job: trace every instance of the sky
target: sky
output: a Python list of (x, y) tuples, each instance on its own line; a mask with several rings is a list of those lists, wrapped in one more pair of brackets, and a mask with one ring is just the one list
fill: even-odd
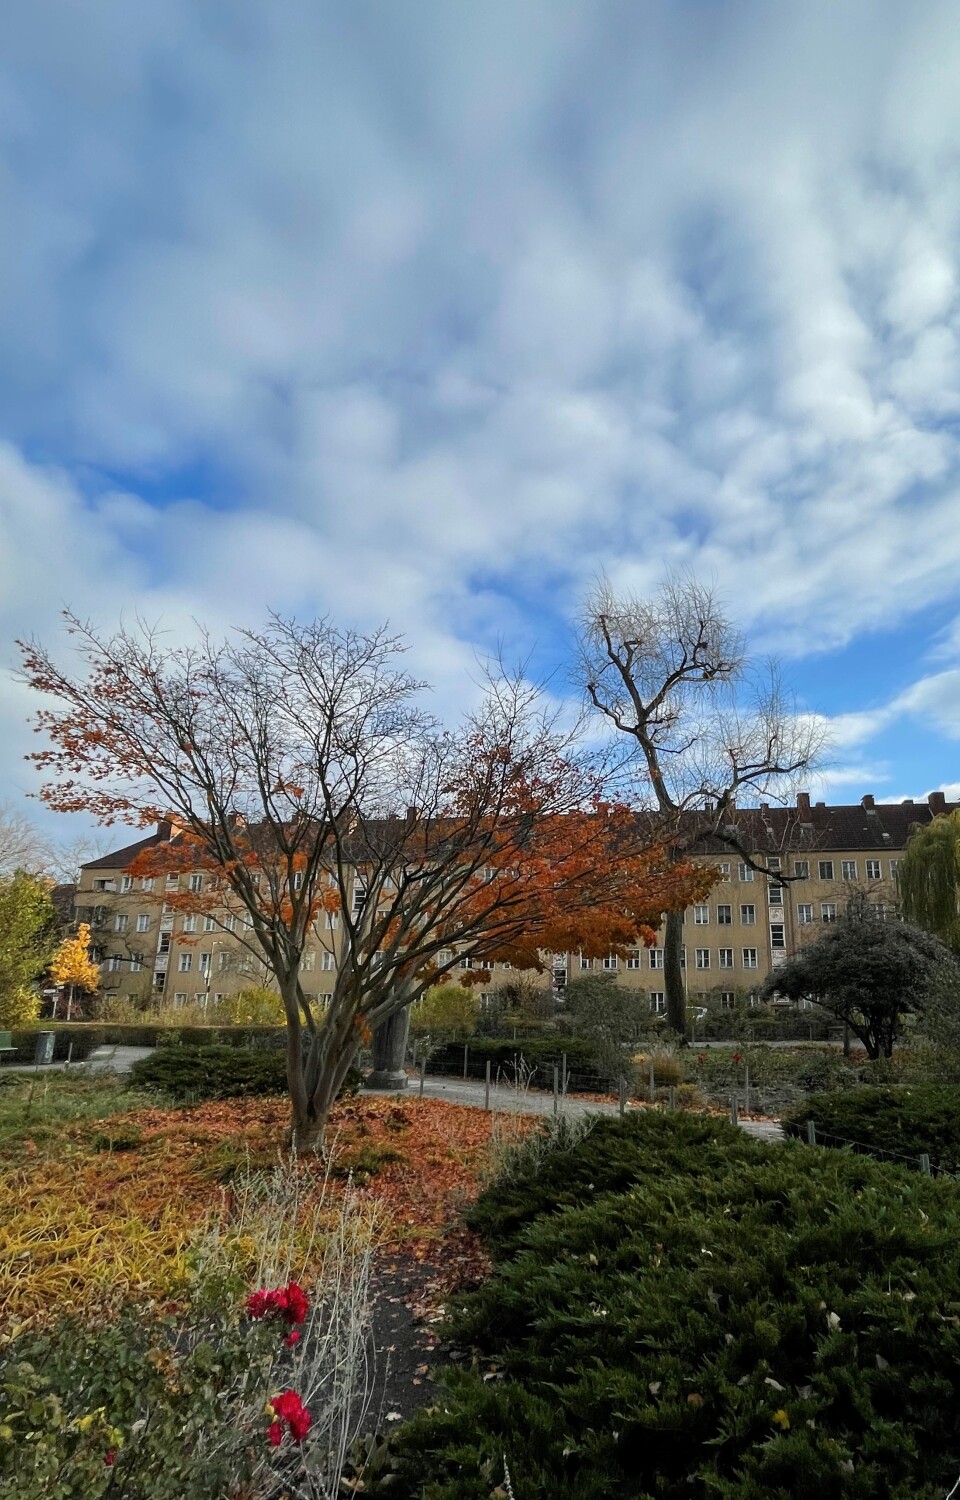
[(838, 802), (960, 792), (960, 88), (960, 29), (953, 3), (712, 0), (402, 0), (33, 0), (0, 19), (0, 799), (19, 804), (34, 787), (29, 693), (11, 674), (19, 635), (58, 644), (64, 604), (106, 629), (136, 611), (174, 631), (259, 622), (270, 607), (366, 627), (387, 619), (410, 640), (412, 666), (435, 685), (440, 711), (455, 713), (476, 680), (476, 657), (497, 646), (562, 687), (577, 607), (595, 578), (644, 593), (673, 568), (713, 581), (756, 655), (777, 654), (803, 708), (828, 720), (833, 750), (812, 792)]

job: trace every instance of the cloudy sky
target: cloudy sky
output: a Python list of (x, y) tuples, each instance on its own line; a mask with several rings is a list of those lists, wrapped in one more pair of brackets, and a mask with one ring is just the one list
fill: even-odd
[[(257, 620), (269, 605), (367, 625), (387, 617), (410, 637), (417, 666), (455, 704), (481, 651), (498, 641), (545, 672), (563, 660), (578, 599), (596, 574), (641, 590), (678, 565), (714, 579), (757, 652), (779, 652), (802, 703), (833, 720), (834, 761), (819, 794), (840, 800), (915, 795), (960, 782), (960, 88), (960, 31), (955, 4), (723, 0), (163, 0), (32, 0), (0, 21), (0, 632), (5, 669), (17, 634), (54, 636), (64, 602), (106, 626), (134, 607), (177, 628), (192, 614), (216, 624)], [(31, 787), (25, 690), (0, 678), (0, 802)]]

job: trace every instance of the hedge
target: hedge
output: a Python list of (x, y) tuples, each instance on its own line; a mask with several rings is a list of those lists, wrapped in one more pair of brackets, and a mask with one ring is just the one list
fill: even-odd
[(69, 1053), (74, 1060), (81, 1060), (101, 1046), (120, 1046), (150, 1047), (179, 1045), (223, 1045), (283, 1050), (287, 1034), (284, 1028), (272, 1026), (194, 1026), (178, 1028), (148, 1024), (136, 1025), (90, 1022), (54, 1022), (13, 1029), (12, 1043), (17, 1049), (16, 1057), (5, 1065), (33, 1062), (38, 1031), (54, 1031), (54, 1060), (65, 1060)]
[[(545, 1036), (510, 1038), (474, 1037), (467, 1044), (467, 1077), (484, 1078), (488, 1059), (494, 1080), (500, 1075), (512, 1081), (521, 1062), (536, 1069), (532, 1082), (534, 1087), (552, 1088), (552, 1066), (562, 1067), (562, 1056), (566, 1056), (569, 1090), (591, 1092), (601, 1083), (608, 1086), (612, 1081), (600, 1070), (595, 1050), (590, 1043), (575, 1037), (552, 1034)], [(436, 1048), (431, 1054), (426, 1067), (429, 1074), (453, 1074), (463, 1077), (464, 1061), (464, 1043), (454, 1043)]]
[[(131, 1078), (138, 1087), (157, 1090), (178, 1101), (234, 1097), (242, 1095), (285, 1093), (287, 1088), (285, 1055), (279, 1052), (237, 1048), (232, 1046), (184, 1046), (158, 1048), (151, 1057), (138, 1060), (131, 1068)], [(340, 1093), (356, 1092), (360, 1082), (360, 1073), (352, 1068)]]
[(789, 1134), (806, 1138), (808, 1120), (814, 1120), (817, 1143), (829, 1147), (852, 1145), (855, 1150), (907, 1159), (915, 1167), (922, 1153), (929, 1157), (933, 1171), (960, 1173), (960, 1086), (928, 1085), (861, 1088), (852, 1092), (815, 1094), (785, 1117), (784, 1128)]
[[(960, 1467), (960, 1404), (956, 1399), (960, 1336), (960, 1266), (954, 1250), (960, 1229), (960, 1190), (865, 1159), (788, 1144), (767, 1147), (744, 1141), (720, 1123), (694, 1131), (689, 1120), (650, 1115), (598, 1125), (579, 1147), (560, 1152), (550, 1171), (570, 1205), (541, 1191), (543, 1171), (526, 1185), (541, 1209), (521, 1227), (502, 1204), (503, 1184), (493, 1184), (478, 1206), (511, 1252), (479, 1291), (454, 1298), (449, 1336), (475, 1356), (475, 1367), (450, 1371), (441, 1398), (399, 1433), (390, 1484), (367, 1492), (415, 1500), (484, 1500), (505, 1485), (505, 1462), (516, 1500), (694, 1500), (943, 1500)], [(635, 1159), (616, 1187), (606, 1191), (605, 1160), (632, 1147)]]

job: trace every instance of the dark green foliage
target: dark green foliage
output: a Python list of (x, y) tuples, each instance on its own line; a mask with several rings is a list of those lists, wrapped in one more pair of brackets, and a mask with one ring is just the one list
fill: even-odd
[[(151, 1057), (138, 1060), (131, 1069), (131, 1077), (137, 1086), (159, 1091), (177, 1100), (192, 1100), (256, 1094), (279, 1094), (286, 1091), (286, 1064), (284, 1053), (222, 1046), (195, 1047), (181, 1046), (158, 1048)], [(361, 1079), (356, 1069), (352, 1069), (340, 1093), (355, 1092)]]
[(904, 1014), (923, 1008), (925, 1001), (941, 984), (943, 973), (957, 967), (949, 951), (936, 937), (905, 923), (884, 923), (876, 907), (859, 895), (851, 900), (844, 915), (817, 939), (770, 973), (761, 988), (761, 996), (782, 995), (793, 1000), (815, 998), (821, 1007), (848, 1025), (863, 1043), (870, 1058), (891, 1056)]
[(38, 1030), (53, 1031), (55, 1035), (54, 1060), (65, 1060), (69, 1051), (73, 1060), (82, 1060), (99, 1047), (116, 1045), (137, 1047), (191, 1045), (223, 1045), (259, 1048), (282, 1051), (286, 1040), (286, 1028), (274, 1026), (183, 1027), (178, 1029), (151, 1024), (135, 1025), (93, 1022), (47, 1022), (13, 1030), (12, 1041), (17, 1050), (17, 1057), (4, 1065), (10, 1067), (15, 1062), (32, 1063)]
[[(590, 1042), (568, 1035), (549, 1034), (541, 1037), (498, 1038), (476, 1037), (470, 1039), (468, 1051), (468, 1076), (483, 1078), (489, 1058), (494, 1079), (500, 1075), (512, 1081), (520, 1064), (535, 1068), (533, 1087), (552, 1088), (552, 1068), (566, 1055), (570, 1090), (594, 1091), (600, 1077), (600, 1065), (595, 1048)], [(428, 1066), (428, 1072), (462, 1074), (464, 1053), (463, 1043), (436, 1048)]]
[[(688, 1500), (942, 1500), (956, 1476), (960, 1446), (960, 1270), (954, 1248), (960, 1228), (960, 1192), (953, 1186), (853, 1157), (792, 1144), (764, 1147), (734, 1137), (725, 1127), (663, 1116), (646, 1124), (593, 1130), (580, 1147), (590, 1177), (559, 1153), (543, 1174), (556, 1172), (570, 1207), (521, 1220), (518, 1197), (499, 1210), (493, 1188), (480, 1209), (511, 1253), (479, 1291), (454, 1301), (452, 1335), (476, 1355), (476, 1368), (452, 1373), (443, 1398), (399, 1434), (400, 1474), (389, 1493), (412, 1500), (485, 1500), (502, 1480), (504, 1455), (518, 1500)], [(606, 1154), (620, 1161), (615, 1191), (602, 1166)]]
[(584, 974), (567, 985), (564, 995), (565, 1012), (576, 1035), (588, 1042), (593, 1048), (602, 1072), (613, 1079), (627, 1073), (631, 1059), (646, 1031), (649, 1021), (649, 1005), (645, 994), (619, 984), (613, 975), (601, 973)]
[(956, 812), (937, 817), (927, 824), (914, 826), (899, 871), (899, 890), (907, 920), (938, 936), (954, 953), (960, 954), (960, 915), (957, 910), (960, 893), (960, 813)]
[(786, 1131), (805, 1139), (807, 1120), (814, 1120), (818, 1143), (833, 1147), (851, 1143), (878, 1154), (887, 1153), (907, 1159), (917, 1167), (921, 1153), (928, 1155), (934, 1170), (960, 1174), (960, 1087), (945, 1085), (917, 1085), (857, 1089), (851, 1092), (812, 1095), (783, 1121)]

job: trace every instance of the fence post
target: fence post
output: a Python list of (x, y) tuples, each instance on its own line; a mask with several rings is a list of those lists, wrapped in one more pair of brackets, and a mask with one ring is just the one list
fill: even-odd
[(745, 1063), (744, 1074), (744, 1114), (750, 1114), (751, 1110), (750, 1081), (750, 1076), (749, 1065)]
[(931, 1175), (930, 1159), (928, 1153), (922, 1153), (920, 1156), (920, 1164), (921, 1172), (925, 1175)]
[(655, 1102), (656, 1095), (655, 1082), (655, 1069), (652, 1057), (649, 1063), (649, 1098), (651, 1103)]
[(419, 1095), (422, 1099), (424, 1095), (424, 1089), (426, 1066), (426, 1056), (424, 1055), (421, 1059), (420, 1064)]
[(468, 1060), (469, 1048), (468, 1044), (465, 1044), (464, 1049), (463, 1078), (466, 1080), (468, 1076)]
[(738, 1102), (736, 1092), (730, 1095), (730, 1122), (734, 1125), (738, 1125)]
[(626, 1079), (622, 1074), (619, 1079), (619, 1113), (620, 1117), (624, 1117), (626, 1102)]
[(807, 1124), (807, 1145), (816, 1146), (816, 1136), (815, 1123), (813, 1119), (808, 1119)]
[(670, 1085), (668, 1089), (668, 1106), (671, 1111), (675, 1110), (676, 1102), (675, 1085)]
[(485, 1110), (489, 1113), (490, 1107), (491, 1071), (491, 1062), (488, 1057), (486, 1064), (485, 1079)]
[(562, 1076), (562, 1087), (561, 1089), (562, 1097), (566, 1098), (568, 1087), (568, 1070), (567, 1055), (565, 1051), (561, 1053)]
[(559, 1081), (559, 1072), (558, 1065), (553, 1064), (553, 1113), (557, 1116), (559, 1102), (558, 1095)]
[(68, 1052), (66, 1060), (66, 1065), (68, 1068), (72, 1060), (72, 1055), (74, 1043), (71, 1039), (68, 1045)]

